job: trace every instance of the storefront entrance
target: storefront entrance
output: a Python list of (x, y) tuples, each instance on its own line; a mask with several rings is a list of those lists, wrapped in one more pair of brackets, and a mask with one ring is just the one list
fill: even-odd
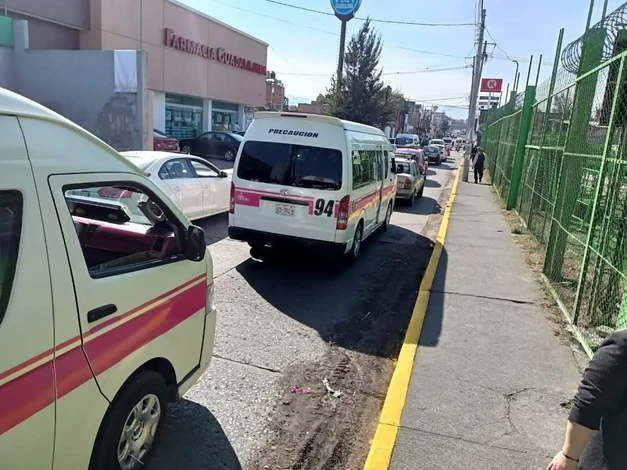
[(226, 102), (212, 101), (212, 114), (211, 127), (213, 131), (232, 131), (234, 123), (238, 123), (240, 129), (243, 129), (243, 123), (239, 122), (239, 105)]
[(165, 125), (165, 131), (168, 136), (178, 139), (187, 139), (196, 137), (202, 133), (203, 111), (203, 99), (179, 95), (166, 94)]

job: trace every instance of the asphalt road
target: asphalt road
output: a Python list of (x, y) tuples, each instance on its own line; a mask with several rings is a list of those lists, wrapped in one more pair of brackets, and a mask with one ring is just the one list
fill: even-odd
[[(377, 361), (387, 361), (394, 355), (411, 311), (422, 272), (431, 250), (430, 241), (420, 235), (432, 213), (439, 213), (438, 198), (451, 177), (454, 159), (438, 167), (431, 166), (423, 197), (412, 207), (397, 202), (390, 229), (366, 240), (358, 263), (346, 268), (329, 267), (314, 256), (268, 263), (251, 260), (248, 245), (227, 238), (227, 214), (201, 220), (214, 263), (216, 302), (218, 310), (217, 337), (211, 367), (180, 402), (171, 406), (163, 437), (149, 470), (182, 469), (207, 470), (249, 468), (319, 468), (312, 461), (344, 462), (341, 467), (348, 468), (348, 447), (361, 454), (370, 438), (343, 430), (340, 436), (313, 441), (316, 433), (335, 432), (343, 425), (339, 421), (332, 430), (329, 425), (339, 406), (350, 412), (351, 403), (356, 408), (340, 420), (358, 426), (368, 421), (365, 434), (374, 429), (375, 417), (360, 412), (366, 399), (375, 413), (385, 393), (389, 377), (384, 366), (379, 367)], [(321, 380), (329, 377), (330, 386), (344, 386), (345, 396), (332, 403), (334, 411), (325, 411), (325, 390)], [(315, 455), (314, 444), (325, 441), (343, 443)], [(311, 395), (290, 394), (290, 385), (310, 387)], [(284, 429), (291, 429), (288, 438), (281, 435)], [(218, 161), (222, 169), (229, 165)], [(352, 439), (366, 442), (346, 442)]]

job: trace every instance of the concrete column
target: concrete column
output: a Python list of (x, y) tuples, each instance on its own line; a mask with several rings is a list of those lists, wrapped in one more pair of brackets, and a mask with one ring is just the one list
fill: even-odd
[(203, 132), (211, 131), (211, 120), (212, 104), (212, 100), (208, 99), (203, 99), (203, 119), (202, 128)]
[(165, 113), (166, 105), (165, 92), (159, 91), (153, 91), (153, 116), (154, 128), (162, 132), (165, 132), (166, 122)]

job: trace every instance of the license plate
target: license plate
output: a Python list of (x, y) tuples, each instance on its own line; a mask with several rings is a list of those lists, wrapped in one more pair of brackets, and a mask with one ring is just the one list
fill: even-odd
[(277, 215), (290, 216), (294, 216), (294, 213), (295, 209), (294, 205), (289, 204), (277, 203), (275, 208), (275, 212)]

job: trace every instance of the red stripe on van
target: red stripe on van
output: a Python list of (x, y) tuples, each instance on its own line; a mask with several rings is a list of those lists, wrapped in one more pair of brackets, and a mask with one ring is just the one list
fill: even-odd
[[(85, 349), (90, 359), (90, 363), (96, 375), (103, 373), (127, 356), (181, 323), (205, 307), (206, 297), (206, 283), (200, 283), (129, 321), (85, 343)], [(63, 397), (92, 378), (91, 371), (85, 357), (83, 349), (80, 345), (56, 358), (22, 375), (0, 387), (0, 435), (50, 405), (54, 399), (54, 374), (56, 374), (57, 399)], [(33, 364), (31, 359), (28, 364)]]

